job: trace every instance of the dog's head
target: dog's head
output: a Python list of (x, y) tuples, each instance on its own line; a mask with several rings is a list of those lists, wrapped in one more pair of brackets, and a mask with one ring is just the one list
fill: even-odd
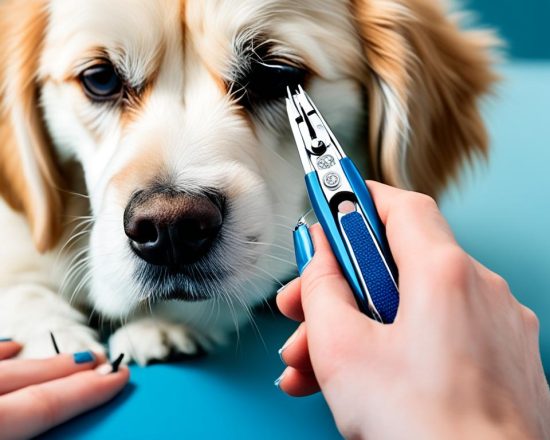
[(90, 245), (92, 298), (97, 309), (113, 316), (129, 310), (145, 299), (201, 299), (217, 295), (238, 295), (243, 302), (263, 293), (242, 284), (284, 273), (284, 264), (268, 254), (271, 243), (287, 243), (290, 235), (286, 228), (304, 207), (303, 180), (285, 116), (283, 98), (287, 85), (305, 84), (346, 148), (355, 150), (355, 158), (366, 163), (371, 176), (392, 184), (436, 195), (466, 157), (487, 151), (487, 140), (478, 109), (478, 98), (488, 90), (495, 78), (489, 67), (488, 47), (494, 42), (489, 34), (461, 31), (433, 0), (85, 0), (0, 0), (0, 100), (0, 192), (12, 207), (27, 215), (38, 250), (47, 251), (56, 245), (61, 227), (67, 163), (80, 163), (94, 219)]

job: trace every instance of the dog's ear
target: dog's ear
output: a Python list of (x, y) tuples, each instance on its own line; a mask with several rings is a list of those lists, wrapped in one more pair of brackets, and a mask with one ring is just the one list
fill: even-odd
[(37, 71), (43, 36), (47, 22), (47, 14), (43, 0), (4, 0), (0, 5), (0, 193), (12, 208), (23, 213), (28, 219), (36, 248), (43, 253), (52, 248), (57, 242), (61, 229), (62, 198), (60, 193), (61, 179), (52, 155), (51, 147), (44, 128), (38, 100)]
[(353, 12), (361, 35), (367, 64), (366, 87), (369, 95), (370, 115), (370, 157), (377, 160), (372, 167), (375, 177), (394, 185), (419, 191), (436, 196), (450, 178), (454, 177), (464, 159), (469, 159), (476, 154), (487, 155), (488, 137), (480, 115), (479, 98), (490, 90), (497, 78), (491, 69), (490, 51), (499, 41), (489, 32), (460, 30), (457, 22), (446, 16), (437, 0), (351, 0)]

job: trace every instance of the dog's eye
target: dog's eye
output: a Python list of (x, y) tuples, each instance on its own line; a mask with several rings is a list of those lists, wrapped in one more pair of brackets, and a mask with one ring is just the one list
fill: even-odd
[(83, 86), (85, 92), (89, 98), (95, 101), (107, 101), (117, 99), (120, 95), (122, 91), (122, 81), (112, 65), (108, 63), (103, 63), (88, 68), (81, 73), (80, 80)]
[(291, 65), (261, 62), (256, 62), (251, 67), (246, 79), (246, 86), (247, 92), (253, 100), (261, 99), (270, 100), (280, 98), (286, 95), (286, 90), (287, 86), (293, 89), (304, 82), (306, 75), (306, 70)]

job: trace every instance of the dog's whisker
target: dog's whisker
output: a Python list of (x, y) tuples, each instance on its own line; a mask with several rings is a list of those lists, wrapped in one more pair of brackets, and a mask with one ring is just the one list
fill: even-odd
[[(86, 270), (86, 266), (89, 261), (89, 257), (82, 257), (83, 258), (75, 263), (71, 262), (69, 268), (62, 281), (60, 285), (60, 293), (64, 296), (65, 289), (69, 287), (72, 281), (79, 275), (81, 271)], [(79, 258), (88, 250), (82, 250), (77, 257), (73, 258), (73, 262), (77, 258)]]
[(271, 226), (282, 228), (287, 231), (293, 231), (295, 224), (290, 225), (292, 224), (273, 223), (269, 223), (270, 227)]
[(86, 199), (90, 199), (90, 196), (85, 194), (83, 194), (73, 191), (67, 190), (62, 188), (58, 188), (59, 191), (66, 194), (73, 196), (82, 198)]
[(281, 286), (285, 285), (276, 277), (266, 270), (260, 267), (261, 266), (256, 266), (255, 269), (258, 270), (259, 270), (267, 275), (271, 278)]
[(79, 294), (80, 294), (82, 289), (88, 285), (92, 278), (92, 273), (87, 273), (81, 280), (75, 289), (75, 290), (71, 298), (71, 303), (73, 298), (77, 298)]
[(270, 243), (253, 241), (242, 241), (242, 243), (249, 245), (255, 245), (272, 247), (278, 249), (282, 250), (287, 251), (293, 254), (294, 250), (290, 248), (280, 245), (274, 243)]
[(267, 346), (259, 328), (251, 310), (244, 300), (239, 296), (241, 295), (236, 294), (235, 297), (244, 310), (248, 320), (254, 330), (259, 337), (265, 350), (267, 350)]
[(278, 261), (285, 263), (292, 266), (296, 266), (296, 262), (294, 261), (284, 259), (270, 254), (263, 254), (262, 257), (266, 257), (271, 258)]
[[(69, 251), (79, 240), (77, 239), (89, 232), (89, 228), (76, 234), (76, 238), (73, 234), (81, 227), (83, 227), (83, 223), (78, 223), (72, 230), (69, 238), (64, 244), (58, 252), (55, 259), (54, 263), (54, 267), (59, 266), (59, 261), (65, 251)], [(74, 245), (68, 246), (72, 241)]]

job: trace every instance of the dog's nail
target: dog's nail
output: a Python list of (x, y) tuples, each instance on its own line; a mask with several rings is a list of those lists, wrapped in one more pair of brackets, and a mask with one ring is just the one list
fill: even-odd
[(93, 362), (95, 361), (95, 357), (92, 352), (88, 351), (84, 351), (86, 352), (80, 352), (73, 354), (74, 363), (79, 364)]
[(60, 351), (58, 346), (54, 335), (53, 332), (50, 331), (50, 335), (51, 339), (54, 349), (57, 354), (60, 354)]
[(0, 343), (12, 342), (13, 340), (12, 338), (8, 338), (0, 337)]
[(124, 357), (124, 353), (121, 353), (111, 364), (112, 371), (110, 372), (115, 373), (117, 372), (122, 361)]
[(280, 384), (284, 377), (286, 369), (274, 382), (274, 386), (280, 389)]

